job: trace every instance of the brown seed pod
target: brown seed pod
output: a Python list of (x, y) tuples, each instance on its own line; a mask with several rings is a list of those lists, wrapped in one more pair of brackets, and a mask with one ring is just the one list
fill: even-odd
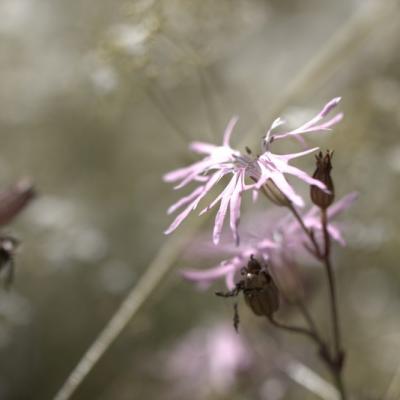
[(331, 163), (333, 152), (326, 150), (325, 156), (321, 151), (316, 156), (316, 169), (313, 175), (313, 178), (318, 180), (325, 184), (328, 191), (329, 192), (325, 191), (314, 185), (311, 186), (310, 191), (310, 196), (313, 203), (322, 209), (326, 209), (333, 203), (334, 199), (334, 185), (331, 176), (332, 165)]

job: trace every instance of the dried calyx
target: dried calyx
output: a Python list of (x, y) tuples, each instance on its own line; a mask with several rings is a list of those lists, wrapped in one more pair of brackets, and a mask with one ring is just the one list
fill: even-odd
[(331, 175), (332, 166), (331, 162), (333, 154), (333, 151), (327, 150), (324, 155), (321, 151), (316, 156), (316, 169), (313, 175), (313, 178), (318, 180), (325, 184), (327, 190), (322, 190), (316, 186), (312, 185), (310, 191), (311, 201), (321, 209), (326, 209), (333, 203), (334, 199), (334, 186), (333, 181)]
[(274, 182), (272, 179), (268, 179), (267, 181), (261, 188), (262, 191), (271, 202), (278, 206), (285, 207), (286, 207), (290, 206), (291, 202), (290, 201), (287, 197), (279, 188)]

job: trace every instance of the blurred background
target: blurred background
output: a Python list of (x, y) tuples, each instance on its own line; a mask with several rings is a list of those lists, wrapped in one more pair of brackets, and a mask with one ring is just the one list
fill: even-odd
[[(348, 356), (345, 381), (356, 398), (364, 399), (399, 398), (397, 369), (400, 364), (399, 176), (400, 172), (400, 24), (398, 3), (394, 1), (240, 0), (164, 1), (0, 0), (0, 183), (4, 187), (27, 175), (33, 179), (39, 195), (7, 230), (24, 242), (17, 258), (16, 280), (11, 290), (0, 292), (0, 399), (52, 399), (83, 354), (163, 247), (175, 244), (162, 233), (171, 221), (164, 210), (181, 196), (161, 181), (164, 173), (194, 160), (186, 148), (191, 139), (219, 142), (226, 123), (233, 114), (240, 117), (232, 142), (246, 142), (256, 151), (259, 138), (275, 118), (282, 114), (293, 124), (304, 121), (330, 99), (340, 95), (345, 118), (333, 134), (310, 139), (310, 143), (335, 150), (334, 176), (338, 197), (356, 189), (361, 194), (357, 203), (342, 219), (348, 246), (344, 249), (335, 248), (343, 330)], [(304, 387), (285, 365), (306, 366), (330, 379), (307, 340), (277, 333), (241, 305), (241, 335), (232, 330), (232, 303), (215, 297), (212, 289), (203, 293), (181, 279), (177, 271), (184, 267), (212, 266), (212, 261), (183, 259), (178, 250), (166, 273), (124, 331), (74, 394), (73, 399), (309, 399), (320, 398)], [(328, 327), (324, 282), (319, 269), (314, 268), (308, 303), (324, 329)], [(194, 215), (182, 227), (190, 242), (203, 230), (211, 236), (207, 218), (200, 230)], [(300, 164), (312, 173), (313, 157)]]

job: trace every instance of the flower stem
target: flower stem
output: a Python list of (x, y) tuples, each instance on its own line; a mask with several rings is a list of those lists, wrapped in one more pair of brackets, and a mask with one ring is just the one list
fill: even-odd
[(308, 337), (318, 344), (320, 346), (321, 350), (325, 348), (326, 347), (319, 336), (313, 331), (306, 328), (284, 324), (275, 320), (272, 315), (268, 316), (268, 318), (271, 324), (278, 328), (292, 333), (296, 333), (304, 335)]
[(321, 209), (321, 221), (323, 230), (324, 242), (324, 248), (323, 261), (325, 265), (326, 269), (328, 283), (329, 287), (330, 301), (332, 324), (333, 334), (334, 348), (334, 352), (337, 358), (339, 358), (341, 353), (341, 337), (340, 332), (338, 311), (337, 302), (336, 286), (335, 281), (334, 274), (330, 258), (330, 239), (327, 227), (328, 225), (327, 214), (325, 209)]
[(294, 204), (290, 204), (288, 207), (300, 225), (304, 232), (306, 234), (314, 248), (315, 255), (319, 260), (321, 257), (321, 251), (317, 242), (311, 230), (307, 228), (301, 216), (293, 205)]
[[(296, 302), (296, 304), (302, 314), (308, 325), (310, 329), (310, 330), (314, 332), (316, 336), (320, 337), (320, 335), (316, 325), (310, 313), (307, 308), (303, 302), (299, 300), (299, 301)], [(321, 341), (322, 343), (322, 338)]]
[[(331, 244), (328, 229), (328, 221), (326, 209), (321, 209), (321, 221), (324, 241), (323, 246), (318, 245), (313, 233), (305, 224), (301, 216), (292, 204), (288, 207), (310, 241), (313, 248), (313, 254), (320, 262), (324, 264), (328, 280), (330, 305), (333, 337), (333, 356), (326, 345), (321, 347), (321, 357), (328, 367), (333, 377), (336, 386), (340, 393), (341, 400), (346, 400), (347, 396), (342, 376), (344, 361), (344, 353), (341, 347), (341, 340), (337, 302), (336, 287), (333, 269), (330, 257)], [(316, 332), (314, 323), (307, 311), (303, 307), (302, 312), (311, 328), (319, 336)]]
[(329, 289), (329, 294), (331, 313), (333, 336), (334, 358), (331, 364), (331, 370), (334, 376), (336, 384), (340, 392), (342, 400), (346, 400), (347, 396), (344, 386), (342, 374), (344, 362), (344, 353), (341, 346), (341, 339), (337, 301), (336, 285), (335, 280), (334, 273), (330, 257), (330, 252), (331, 244), (328, 229), (328, 221), (326, 209), (321, 209), (321, 219), (324, 241), (324, 252), (322, 255), (322, 260), (325, 266)]

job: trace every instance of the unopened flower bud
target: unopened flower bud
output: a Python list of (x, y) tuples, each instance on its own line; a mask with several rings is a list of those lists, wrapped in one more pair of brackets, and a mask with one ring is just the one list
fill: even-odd
[(262, 268), (259, 262), (255, 258), (251, 257), (246, 268), (244, 269), (243, 290), (245, 301), (246, 303), (257, 316), (271, 316), (279, 309), (279, 291), (268, 271), (264, 268)]
[(291, 203), (289, 199), (287, 197), (279, 188), (274, 182), (272, 179), (268, 179), (266, 183), (262, 186), (262, 190), (269, 200), (273, 202), (275, 205), (279, 206), (288, 207)]
[(11, 222), (30, 201), (35, 195), (34, 189), (32, 183), (26, 179), (21, 180), (11, 187), (0, 192), (0, 225), (5, 225)]
[(321, 151), (316, 156), (316, 169), (313, 175), (313, 178), (318, 180), (325, 184), (327, 190), (323, 190), (318, 187), (314, 185), (311, 186), (310, 193), (311, 199), (313, 203), (322, 209), (326, 209), (333, 203), (334, 199), (334, 187), (333, 182), (331, 176), (331, 170), (332, 168), (331, 161), (333, 153), (334, 152), (326, 151), (325, 156)]

